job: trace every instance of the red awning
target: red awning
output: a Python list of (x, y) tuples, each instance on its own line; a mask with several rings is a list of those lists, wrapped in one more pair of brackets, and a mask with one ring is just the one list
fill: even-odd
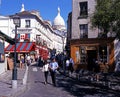
[(36, 45), (36, 49), (38, 49), (39, 54), (44, 60), (48, 58), (49, 54), (48, 50), (46, 46), (38, 45), (40, 46)]
[[(22, 52), (27, 53), (31, 51), (35, 51), (35, 43), (33, 42), (20, 42), (16, 44), (16, 48), (16, 52)], [(15, 45), (13, 45), (9, 44), (5, 49), (5, 52), (14, 52), (15, 46)]]

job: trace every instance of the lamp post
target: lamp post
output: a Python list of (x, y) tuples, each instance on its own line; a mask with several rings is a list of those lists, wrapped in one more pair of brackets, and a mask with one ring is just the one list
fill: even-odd
[(14, 56), (14, 65), (12, 75), (12, 87), (13, 89), (17, 88), (17, 70), (16, 57), (16, 50), (17, 36), (17, 27), (20, 26), (20, 18), (16, 13), (13, 17), (13, 22), (15, 25), (15, 43)]

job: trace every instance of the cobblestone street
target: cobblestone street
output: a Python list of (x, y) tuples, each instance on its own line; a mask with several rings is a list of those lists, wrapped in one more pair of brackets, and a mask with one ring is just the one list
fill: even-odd
[[(88, 75), (85, 76), (85, 75), (79, 79), (76, 78), (75, 73), (73, 73), (71, 77), (63, 75), (63, 71), (61, 70), (60, 69), (60, 73), (57, 74), (57, 87), (55, 87), (51, 84), (51, 80), (49, 77), (49, 83), (46, 85), (44, 85), (44, 80), (43, 73), (40, 69), (35, 66), (31, 66), (29, 70), (29, 76), (28, 85), (29, 89), (23, 94), (18, 97), (27, 97), (27, 96), (31, 97), (35, 96), (36, 97), (67, 97), (118, 97), (120, 93), (116, 86), (120, 87), (118, 85), (114, 86), (116, 85), (111, 84), (111, 87), (109, 87), (106, 85), (105, 85), (103, 81), (91, 81), (88, 79)], [(118, 82), (119, 78), (119, 76), (117, 79)]]

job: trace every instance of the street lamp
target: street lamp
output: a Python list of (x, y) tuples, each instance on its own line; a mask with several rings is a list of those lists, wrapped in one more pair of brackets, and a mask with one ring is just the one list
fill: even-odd
[(15, 43), (14, 56), (14, 65), (12, 75), (12, 88), (15, 88), (13, 89), (17, 88), (17, 70), (16, 57), (16, 50), (17, 36), (17, 27), (21, 26), (20, 25), (20, 18), (16, 13), (13, 17), (13, 22), (15, 25)]

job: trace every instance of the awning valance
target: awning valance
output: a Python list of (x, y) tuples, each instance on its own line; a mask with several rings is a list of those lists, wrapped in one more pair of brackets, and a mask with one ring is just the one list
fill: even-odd
[[(35, 49), (35, 43), (33, 42), (20, 42), (16, 44), (16, 48), (16, 52), (22, 52), (27, 53), (31, 51), (34, 51)], [(5, 52), (14, 52), (15, 46), (15, 45), (12, 45), (10, 44), (5, 48)]]

